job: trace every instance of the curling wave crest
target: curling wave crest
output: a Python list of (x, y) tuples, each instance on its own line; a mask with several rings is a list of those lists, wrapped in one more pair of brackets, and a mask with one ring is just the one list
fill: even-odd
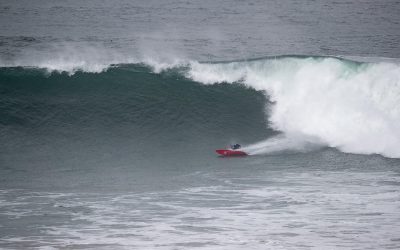
[[(206, 84), (212, 84), (225, 82), (230, 83), (240, 82), (257, 90), (264, 91), (273, 105), (265, 105), (270, 110), (268, 119), (273, 129), (283, 132), (284, 136), (280, 138), (274, 138), (273, 144), (283, 148), (285, 143), (289, 141), (288, 148), (301, 148), (310, 142), (321, 145), (337, 148), (344, 152), (364, 154), (379, 154), (389, 157), (400, 158), (400, 65), (394, 62), (361, 63), (336, 58), (322, 57), (283, 57), (275, 59), (264, 59), (249, 61), (222, 63), (206, 63), (192, 62), (186, 76), (196, 81)], [(248, 147), (256, 153), (269, 153), (271, 144), (264, 141)]]

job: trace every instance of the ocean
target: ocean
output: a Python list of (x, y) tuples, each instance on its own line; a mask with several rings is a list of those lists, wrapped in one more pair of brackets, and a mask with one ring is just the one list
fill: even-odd
[[(113, 1), (91, 0), (80, 1), (22, 0), (18, 1), (0, 1), (0, 196), (0, 249), (400, 249), (400, 1), (227, 1), (185, 1), (181, 0), (151, 1)], [(220, 157), (214, 151), (239, 142), (248, 157)]]

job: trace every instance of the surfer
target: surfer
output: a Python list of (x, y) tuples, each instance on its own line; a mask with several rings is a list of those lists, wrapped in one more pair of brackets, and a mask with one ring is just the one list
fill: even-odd
[(236, 150), (241, 148), (241, 145), (239, 144), (233, 144), (235, 145), (231, 145), (231, 149)]

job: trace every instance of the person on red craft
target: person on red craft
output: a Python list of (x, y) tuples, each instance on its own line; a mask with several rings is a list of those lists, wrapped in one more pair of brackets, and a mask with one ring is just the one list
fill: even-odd
[(231, 149), (234, 150), (240, 149), (241, 147), (241, 145), (239, 144), (233, 144), (235, 145), (231, 145)]

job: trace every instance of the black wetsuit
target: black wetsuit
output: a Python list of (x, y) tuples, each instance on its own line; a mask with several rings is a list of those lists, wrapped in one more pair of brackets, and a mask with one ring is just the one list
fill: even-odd
[(241, 145), (237, 144), (235, 144), (230, 147), (234, 150), (242, 148), (241, 147)]

